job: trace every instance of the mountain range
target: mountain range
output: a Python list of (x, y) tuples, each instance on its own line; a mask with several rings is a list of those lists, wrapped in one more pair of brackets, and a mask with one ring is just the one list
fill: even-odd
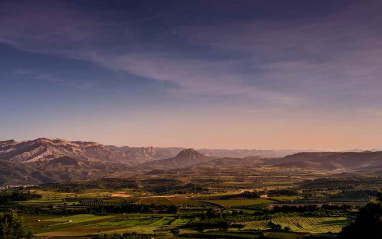
[[(69, 141), (62, 139), (55, 139), (39, 138), (34, 140), (29, 140), (18, 142), (14, 140), (0, 141), (0, 158), (12, 162), (24, 162), (43, 161), (53, 159), (58, 157), (67, 156), (84, 160), (106, 162), (118, 162), (131, 165), (135, 165), (147, 162), (175, 157), (181, 151), (185, 149), (181, 147), (170, 147), (166, 148), (152, 147), (131, 147), (127, 146), (119, 147), (111, 145), (103, 145), (95, 142), (73, 141)], [(301, 152), (301, 150), (267, 150), (245, 149), (236, 149), (232, 150), (224, 149), (198, 149), (197, 151), (209, 157), (221, 157), (242, 158), (251, 156), (270, 157), (282, 157), (296, 153)]]
[[(17, 184), (34, 184), (72, 180), (83, 180), (107, 177), (126, 177), (149, 172), (153, 170), (165, 170), (181, 168), (200, 167), (264, 167), (287, 168), (297, 168), (317, 170), (339, 170), (382, 169), (382, 151), (373, 152), (369, 151), (355, 152), (296, 152), (292, 150), (220, 150), (206, 149), (199, 150), (176, 147), (167, 148), (145, 147), (120, 147), (109, 145), (108, 146), (93, 142), (73, 141), (68, 141), (61, 139), (56, 139), (38, 138), (40, 139), (18, 142), (14, 140), (0, 141), (0, 185)], [(291, 155), (285, 155), (288, 151)]]
[(82, 160), (90, 161), (116, 163), (122, 163), (130, 165), (140, 164), (144, 162), (167, 158), (175, 156), (182, 148), (166, 148), (166, 149), (150, 147), (126, 147), (107, 146), (94, 142), (68, 141), (61, 139), (52, 139), (40, 138), (35, 140), (30, 140), (19, 142), (12, 140), (0, 141), (0, 158), (12, 162), (18, 162), (22, 163), (40, 161), (48, 161), (60, 157), (66, 156)]

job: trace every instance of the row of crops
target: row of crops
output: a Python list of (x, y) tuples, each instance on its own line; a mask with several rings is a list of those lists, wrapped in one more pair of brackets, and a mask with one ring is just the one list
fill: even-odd
[(262, 220), (246, 222), (245, 225), (244, 230), (264, 230), (269, 229), (269, 221), (282, 226), (282, 228), (289, 227), (291, 231), (298, 232), (323, 233), (331, 232), (336, 233), (340, 232), (342, 228), (350, 223), (350, 219), (343, 217), (310, 217), (279, 215), (269, 220)]

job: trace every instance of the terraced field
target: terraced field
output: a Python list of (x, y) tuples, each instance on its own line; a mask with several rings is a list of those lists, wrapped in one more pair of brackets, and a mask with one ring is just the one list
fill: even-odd
[[(282, 215), (272, 218), (272, 222), (281, 225), (284, 229), (284, 227), (288, 227), (294, 232), (300, 232), (321, 233), (325, 233), (329, 232), (336, 233), (340, 232), (342, 228), (350, 223), (350, 219), (343, 217), (317, 217), (287, 216)], [(253, 221), (245, 223), (243, 230), (263, 230), (270, 229), (267, 224), (268, 224), (269, 220), (260, 220), (258, 221)]]
[(270, 220), (259, 220), (257, 221), (252, 221), (245, 223), (245, 228), (244, 226), (243, 230), (265, 230), (270, 228), (268, 227), (267, 224), (269, 221)]

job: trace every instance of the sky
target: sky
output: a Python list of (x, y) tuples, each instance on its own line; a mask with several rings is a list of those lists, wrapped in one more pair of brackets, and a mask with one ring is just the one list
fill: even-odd
[(42, 137), (92, 141), (116, 145), (169, 147), (176, 146), (199, 148), (298, 149), (344, 150), (351, 149), (382, 149), (382, 13), (382, 1), (378, 0), (201, 0), (72, 0), (0, 0), (0, 140), (24, 140)]

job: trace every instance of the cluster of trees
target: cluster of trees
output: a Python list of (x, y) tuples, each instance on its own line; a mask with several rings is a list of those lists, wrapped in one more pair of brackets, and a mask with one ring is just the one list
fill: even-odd
[(52, 183), (42, 184), (39, 188), (43, 189), (47, 189), (58, 192), (71, 193), (79, 193), (88, 189), (111, 189), (116, 190), (124, 188), (143, 189), (141, 190), (157, 193), (157, 194), (166, 193), (170, 192), (179, 194), (194, 193), (199, 193), (207, 190), (198, 184), (192, 183), (184, 184), (184, 181), (168, 178), (162, 178), (139, 180), (133, 178), (125, 179), (105, 178), (100, 180), (81, 182), (72, 182)]
[(266, 214), (256, 215), (252, 213), (246, 213), (240, 210), (234, 210), (230, 212), (229, 211), (223, 212), (217, 211), (211, 208), (204, 213), (197, 214), (196, 216), (200, 217), (200, 220), (197, 222), (206, 223), (216, 223), (221, 221), (225, 221), (240, 222), (258, 220), (269, 219), (269, 215), (268, 213)]
[(267, 226), (273, 230), (280, 231), (291, 231), (291, 228), (287, 226), (286, 227), (282, 227), (282, 225), (274, 223), (271, 221), (270, 220), (267, 224)]
[(235, 210), (231, 212), (226, 212), (224, 213), (213, 210), (215, 209), (209, 208), (206, 213), (201, 214), (197, 215), (202, 218), (201, 219), (197, 221), (192, 220), (184, 227), (188, 228), (192, 228), (199, 231), (203, 231), (206, 229), (211, 229), (228, 230), (230, 227), (241, 228), (245, 226), (242, 224), (234, 224), (234, 222), (238, 220), (240, 215), (242, 216), (243, 212), (241, 211), (237, 211)]
[(159, 194), (164, 193), (182, 194), (193, 193), (200, 193), (207, 190), (208, 189), (203, 188), (200, 184), (189, 183), (184, 185), (182, 184), (178, 184), (166, 185), (158, 184), (154, 186), (150, 187), (144, 187), (144, 190), (152, 192)]
[(105, 179), (98, 180), (97, 183), (98, 183), (97, 188), (103, 188), (112, 189), (116, 190), (126, 188), (132, 188), (137, 189), (139, 188), (139, 184), (137, 180), (133, 178), (129, 179), (113, 178), (103, 178)]
[(28, 239), (32, 238), (33, 234), (28, 230), (25, 228), (22, 220), (15, 211), (11, 211), (4, 213), (0, 213), (0, 238), (5, 239)]
[(17, 209), (22, 209), (24, 213), (30, 214), (59, 215), (84, 214), (106, 215), (110, 214), (131, 213), (148, 213), (152, 214), (157, 213), (178, 213), (178, 207), (174, 205), (137, 204), (127, 203), (120, 203), (122, 204), (106, 205), (95, 205), (80, 209), (76, 209), (72, 210), (65, 207), (59, 208), (50, 207), (46, 209), (42, 210), (36, 207), (24, 206), (18, 206)]
[(215, 197), (215, 199), (220, 199), (224, 200), (238, 198), (256, 198), (260, 198), (262, 193), (254, 191), (252, 192), (248, 191), (244, 191), (244, 192), (239, 194), (235, 194), (220, 196)]
[(286, 205), (282, 206), (277, 206), (273, 207), (272, 213), (277, 213), (281, 212), (285, 213), (290, 212), (298, 212), (302, 213), (307, 212), (312, 212), (317, 211), (320, 209), (317, 205), (313, 205), (295, 206), (289, 206)]
[(283, 189), (281, 190), (271, 190), (267, 191), (268, 196), (289, 196), (298, 195), (298, 191), (296, 190), (291, 190)]
[(51, 183), (47, 183), (39, 186), (38, 188), (42, 190), (46, 190), (64, 193), (79, 193), (85, 190), (90, 189), (97, 189), (99, 184), (95, 181), (90, 181), (88, 182), (71, 182)]
[(321, 206), (322, 209), (327, 210), (349, 210), (354, 208), (354, 206), (352, 205), (347, 204), (337, 205), (333, 205), (325, 204)]
[(125, 188), (131, 188), (138, 189), (138, 181), (134, 179), (109, 178), (103, 178), (103, 179), (88, 181), (69, 182), (53, 183), (48, 183), (44, 184), (39, 187), (41, 189), (46, 189), (58, 192), (73, 193), (77, 193), (91, 189), (111, 189), (115, 190)]
[(353, 177), (333, 178), (321, 178), (312, 180), (308, 180), (304, 181), (302, 186), (300, 187), (306, 190), (308, 189), (315, 190), (320, 190), (318, 189), (325, 190), (346, 189), (350, 189), (359, 188), (359, 186), (361, 186), (366, 189), (370, 188), (370, 185), (374, 185), (382, 183), (382, 179), (378, 177), (361, 176), (359, 177), (357, 176), (355, 177), (351, 176)]
[(123, 204), (128, 202), (124, 201), (106, 201), (102, 199), (83, 199), (79, 201), (81, 206), (107, 206), (118, 205), (122, 203)]
[(179, 190), (183, 188), (183, 182), (179, 180), (166, 178), (157, 178), (155, 179), (147, 179), (139, 181), (140, 188), (146, 191), (157, 193), (163, 193), (175, 190)]
[(357, 238), (378, 239), (382, 238), (382, 193), (380, 190), (377, 194), (377, 199), (370, 202), (364, 207), (360, 209), (359, 215), (356, 219), (355, 222), (348, 226), (343, 228), (340, 234), (339, 238), (344, 239), (355, 239)]
[(355, 207), (354, 206), (346, 204), (338, 205), (333, 205), (325, 204), (320, 207), (316, 205), (293, 206), (289, 206), (285, 205), (281, 206), (277, 206), (273, 207), (272, 213), (276, 213), (283, 212), (281, 213), (296, 212), (304, 213), (307, 212), (313, 212), (323, 210), (329, 211), (338, 210), (347, 210), (352, 209)]
[(253, 192), (246, 191), (244, 192), (243, 193), (238, 195), (239, 197), (242, 196), (240, 197), (251, 198), (260, 198), (261, 196), (261, 194), (257, 192), (253, 191)]
[(229, 229), (231, 227), (232, 223), (233, 222), (225, 221), (212, 221), (210, 222), (194, 222), (190, 223), (187, 227), (189, 228), (190, 227), (201, 232), (207, 229), (219, 229), (224, 231)]
[(0, 203), (5, 203), (17, 201), (25, 201), (38, 199), (42, 198), (42, 196), (38, 194), (34, 193), (29, 192), (31, 191), (26, 192), (22, 190), (11, 190), (9, 191), (0, 191)]
[(356, 200), (369, 200), (370, 197), (374, 197), (376, 195), (377, 191), (378, 190), (343, 190), (338, 194), (332, 195), (331, 194), (329, 198), (332, 200), (336, 200), (337, 199), (341, 200), (344, 199), (351, 200), (349, 199)]
[(168, 189), (167, 193), (178, 194), (198, 193), (200, 193), (204, 191), (207, 191), (207, 189), (202, 187), (201, 185), (192, 183), (190, 183), (183, 185), (174, 187), (172, 188), (168, 188), (167, 191)]
[(270, 219), (268, 215), (263, 214), (260, 216), (256, 216), (253, 214), (249, 214), (244, 212), (240, 210), (234, 210), (230, 212), (220, 212), (210, 208), (206, 213), (195, 215), (201, 219), (196, 221), (192, 219), (184, 228), (192, 228), (199, 231), (203, 231), (207, 229), (216, 229), (224, 231), (230, 228), (235, 228), (242, 229), (245, 225), (243, 222), (258, 220)]

